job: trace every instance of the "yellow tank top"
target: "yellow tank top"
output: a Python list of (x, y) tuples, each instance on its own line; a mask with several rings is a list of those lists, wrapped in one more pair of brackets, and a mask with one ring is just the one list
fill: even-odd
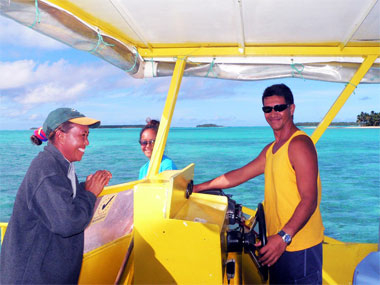
[[(268, 236), (276, 234), (282, 229), (292, 216), (300, 200), (300, 196), (297, 188), (295, 172), (289, 160), (288, 151), (289, 144), (294, 137), (300, 135), (308, 135), (302, 131), (298, 130), (291, 136), (285, 144), (280, 147), (274, 155), (273, 150), (274, 142), (269, 148), (266, 154), (265, 177), (265, 186), (264, 209)], [(317, 208), (304, 227), (293, 237), (291, 244), (285, 249), (288, 251), (296, 251), (305, 249), (316, 245), (323, 241), (323, 233), (324, 229), (320, 212), (321, 188), (320, 176), (318, 172), (318, 203)]]

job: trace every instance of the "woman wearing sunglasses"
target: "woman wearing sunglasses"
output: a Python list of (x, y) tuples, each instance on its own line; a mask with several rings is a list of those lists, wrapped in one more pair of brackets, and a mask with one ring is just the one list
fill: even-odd
[[(142, 151), (149, 160), (148, 162), (143, 165), (140, 169), (139, 175), (139, 179), (145, 178), (147, 174), (150, 162), (150, 159), (152, 155), (155, 142), (160, 122), (156, 120), (150, 120), (148, 117), (146, 126), (142, 129), (140, 133), (140, 137), (139, 141)], [(173, 161), (164, 154), (160, 166), (159, 172), (167, 170), (176, 170), (177, 168)]]

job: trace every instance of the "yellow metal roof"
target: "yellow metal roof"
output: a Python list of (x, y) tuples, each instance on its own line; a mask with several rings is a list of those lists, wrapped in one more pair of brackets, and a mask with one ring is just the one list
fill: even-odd
[(334, 1), (326, 0), (313, 1), (295, 0), (290, 1), (274, 0), (248, 1), (216, 0), (134, 0), (130, 1), (114, 0), (82, 0), (70, 1), (52, 0), (47, 1), (65, 9), (90, 24), (121, 38), (129, 41), (140, 47), (201, 46), (220, 46), (229, 47), (233, 46), (274, 45), (310, 45), (345, 46), (349, 43), (380, 42), (380, 3), (375, 0), (338, 0)]
[[(77, 49), (88, 51), (123, 69), (134, 77), (157, 76), (169, 75), (175, 66), (162, 63), (173, 62), (179, 57), (186, 57), (191, 65), (186, 65), (185, 76), (205, 76), (211, 66), (215, 75), (220, 78), (256, 80), (250, 73), (257, 72), (240, 68), (240, 77), (224, 67), (220, 64), (234, 64), (234, 70), (238, 65), (247, 64), (256, 67), (265, 64), (285, 64), (289, 66), (293, 61), (304, 66), (311, 63), (324, 64), (334, 62), (331, 66), (338, 70), (354, 63), (360, 64), (365, 56), (371, 55), (380, 56), (380, 3), (376, 0), (317, 0), (313, 1), (295, 0), (290, 1), (274, 0), (91, 0), (46, 0), (42, 1), (28, 0), (13, 0), (0, 2), (0, 13), (36, 30), (59, 40)], [(325, 70), (322, 77), (314, 67), (311, 77), (323, 80), (340, 81), (337, 77), (326, 76)], [(380, 82), (380, 76), (376, 70), (370, 77)], [(290, 69), (281, 76), (287, 76), (295, 70)], [(368, 77), (365, 81), (372, 82)]]

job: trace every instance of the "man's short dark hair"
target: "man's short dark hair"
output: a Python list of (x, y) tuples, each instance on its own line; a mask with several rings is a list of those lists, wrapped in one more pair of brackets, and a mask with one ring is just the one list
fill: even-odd
[(262, 96), (262, 102), (264, 106), (264, 98), (272, 96), (281, 96), (285, 98), (286, 105), (287, 104), (294, 104), (294, 100), (293, 95), (289, 87), (284, 84), (276, 84), (266, 88)]

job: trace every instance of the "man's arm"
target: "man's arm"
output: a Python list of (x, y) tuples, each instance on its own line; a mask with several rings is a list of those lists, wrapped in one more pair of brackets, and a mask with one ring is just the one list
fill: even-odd
[[(318, 167), (317, 154), (313, 142), (306, 136), (297, 136), (290, 143), (288, 152), (290, 161), (295, 171), (298, 191), (301, 199), (292, 216), (283, 228), (282, 230), (293, 237), (308, 221), (316, 209), (318, 200), (318, 189), (317, 185)], [(286, 249), (286, 244), (278, 234), (268, 237), (268, 244), (260, 252), (263, 256), (261, 259), (264, 265), (273, 265)]]
[(262, 150), (258, 157), (253, 160), (244, 166), (226, 173), (216, 178), (200, 184), (194, 185), (194, 192), (197, 192), (209, 189), (222, 189), (234, 187), (243, 183), (259, 175), (264, 173), (265, 168), (266, 152), (270, 144)]

